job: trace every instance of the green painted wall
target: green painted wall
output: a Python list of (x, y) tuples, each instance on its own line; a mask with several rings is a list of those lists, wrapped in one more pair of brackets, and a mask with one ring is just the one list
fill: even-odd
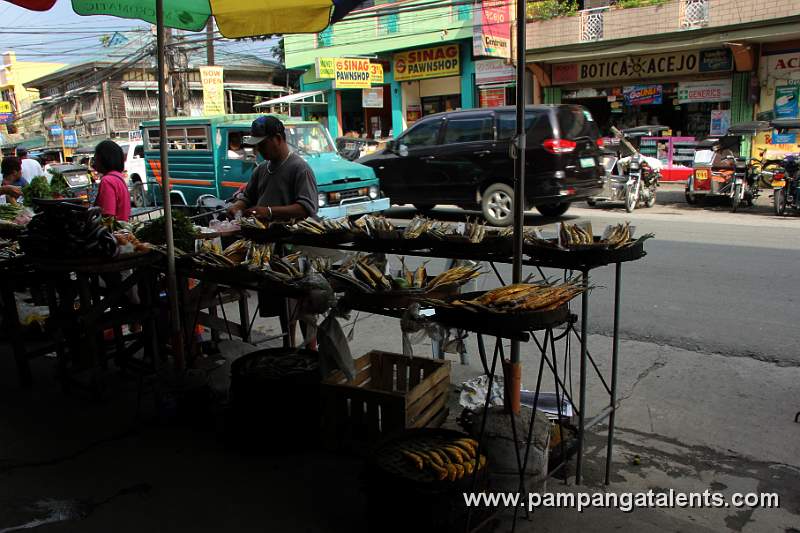
[[(317, 34), (298, 34), (285, 36), (285, 60), (287, 68), (303, 68), (314, 64), (317, 57), (341, 57), (363, 55), (369, 55), (430, 45), (438, 45), (448, 41), (472, 38), (472, 27), (471, 10), (464, 11), (459, 15), (457, 6), (445, 6), (440, 8), (414, 12), (399, 13), (394, 17), (387, 15), (383, 17), (352, 21), (344, 20), (332, 26), (332, 46), (318, 47)], [(397, 33), (388, 33), (388, 30), (397, 28)], [(396, 19), (396, 25), (388, 21)], [(413, 5), (404, 3), (403, 8)]]
[[(731, 118), (731, 125), (753, 120), (753, 114), (754, 110), (753, 105), (750, 100), (750, 94), (751, 72), (734, 72), (732, 79)], [(751, 139), (748, 137), (742, 139), (740, 154), (743, 157), (749, 157), (751, 149)]]

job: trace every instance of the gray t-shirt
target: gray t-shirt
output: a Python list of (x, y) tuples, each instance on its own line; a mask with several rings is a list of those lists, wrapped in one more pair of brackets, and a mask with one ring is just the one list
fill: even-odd
[(245, 201), (248, 207), (257, 206), (286, 206), (297, 203), (304, 207), (311, 217), (318, 212), (318, 193), (315, 177), (312, 170), (306, 161), (293, 151), (284, 162), (276, 166), (274, 173), (270, 174), (268, 170), (270, 165), (268, 161), (263, 162), (255, 168), (245, 189), (239, 198)]

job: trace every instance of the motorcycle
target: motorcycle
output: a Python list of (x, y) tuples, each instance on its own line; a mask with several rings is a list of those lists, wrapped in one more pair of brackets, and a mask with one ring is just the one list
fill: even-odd
[(781, 171), (775, 173), (772, 180), (773, 196), (773, 202), (775, 214), (781, 216), (786, 214), (787, 208), (791, 208), (796, 211), (800, 209), (800, 154), (786, 154), (783, 159), (780, 165)]
[[(629, 160), (627, 166), (627, 175), (628, 179), (625, 188), (626, 195), (625, 200), (626, 211), (629, 213), (633, 212), (636, 207), (641, 204), (649, 208), (654, 206), (656, 202), (656, 193), (660, 176), (659, 170), (653, 168), (641, 154), (637, 152)], [(625, 161), (620, 161), (623, 165)]]
[[(611, 131), (619, 139), (622, 146), (630, 155), (620, 159), (610, 154), (604, 155), (603, 164), (606, 169), (605, 188), (600, 194), (587, 200), (590, 206), (595, 206), (598, 202), (611, 201), (624, 201), (627, 212), (632, 212), (640, 203), (649, 208), (656, 204), (656, 191), (660, 177), (661, 161), (655, 158), (645, 156), (629, 141), (628, 130), (624, 133), (612, 126)], [(613, 170), (616, 166), (620, 174), (614, 174)], [(652, 128), (662, 128), (659, 126), (648, 127), (648, 132)]]

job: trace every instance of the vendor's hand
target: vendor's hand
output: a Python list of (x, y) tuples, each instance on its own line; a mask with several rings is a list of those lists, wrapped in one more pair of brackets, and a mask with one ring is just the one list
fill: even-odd
[(238, 200), (230, 205), (227, 210), (228, 214), (233, 217), (238, 212), (244, 211), (246, 207), (246, 203), (242, 200)]
[(270, 211), (267, 207), (261, 206), (256, 206), (251, 208), (246, 209), (244, 213), (249, 216), (253, 216), (257, 218), (270, 218)]
[(18, 197), (22, 195), (22, 191), (21, 187), (9, 185), (0, 186), (0, 194), (5, 194), (14, 197)]

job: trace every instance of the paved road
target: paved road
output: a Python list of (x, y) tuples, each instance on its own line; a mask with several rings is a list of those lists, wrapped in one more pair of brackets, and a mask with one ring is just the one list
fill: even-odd
[[(597, 233), (608, 223), (631, 220), (639, 232), (654, 232), (657, 238), (647, 243), (648, 256), (641, 261), (623, 266), (623, 293), (622, 334), (625, 338), (648, 341), (697, 351), (749, 357), (791, 366), (800, 366), (800, 351), (796, 346), (800, 293), (800, 216), (779, 218), (771, 214), (768, 197), (761, 197), (756, 207), (732, 215), (724, 205), (699, 208), (687, 206), (679, 189), (674, 186), (672, 190), (660, 191), (659, 204), (651, 209), (638, 210), (629, 216), (621, 207), (593, 208), (579, 204), (568, 212), (567, 219), (591, 219)], [(612, 268), (604, 268), (593, 272), (592, 283), (599, 286), (592, 292), (590, 331), (607, 334), (612, 331)], [(465, 215), (457, 209), (443, 208), (435, 210), (434, 217), (457, 219)], [(525, 219), (527, 225), (544, 225), (554, 223), (533, 213)], [(413, 216), (413, 210), (395, 207), (388, 215), (399, 218)], [(500, 267), (503, 277), (510, 278), (510, 267)], [(485, 283), (488, 288), (494, 281), (490, 279)]]

